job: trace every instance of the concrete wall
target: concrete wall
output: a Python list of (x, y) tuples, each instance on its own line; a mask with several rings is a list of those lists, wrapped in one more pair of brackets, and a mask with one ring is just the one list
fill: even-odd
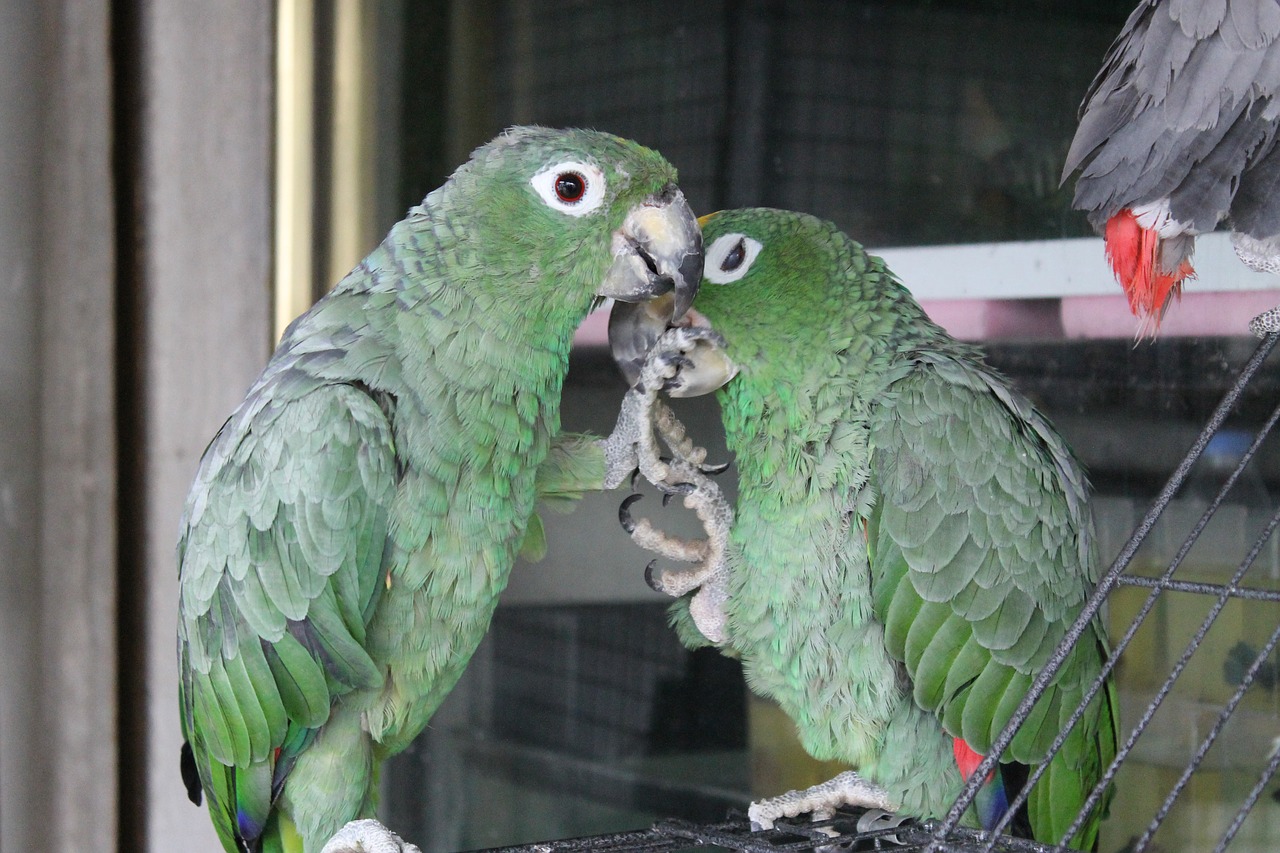
[(6, 202), (0, 206), (0, 338), (0, 496), (0, 849), (37, 849), (35, 827), (18, 816), (42, 813), (47, 781), (39, 768), (42, 751), (38, 684), (42, 662), (36, 657), (41, 596), (39, 566), (39, 339), (36, 235), (38, 231), (42, 78), (48, 65), (38, 7), (18, 0), (0, 2), (0, 64), (7, 68), (0, 90), (0, 179), (6, 188)]
[(147, 593), (145, 620), (146, 845), (149, 850), (216, 851), (218, 846), (205, 810), (190, 805), (178, 776), (179, 734), (175, 648), (177, 577), (174, 550), (183, 500), (203, 449), (265, 362), (270, 349), (273, 48), (273, 3), (153, 1), (144, 4), (140, 24), (141, 89), (145, 105), (140, 129), (141, 209), (140, 322), (142, 341), (137, 365), (144, 412), (141, 508), (143, 585)]
[(0, 724), (0, 850), (110, 849), (117, 836), (115, 437), (113, 414), (114, 372), (114, 213), (111, 189), (111, 115), (108, 6), (105, 0), (62, 0), (41, 4), (0, 1), (0, 62), (6, 70), (0, 85), (0, 177), (6, 192), (0, 210)]
[(188, 803), (179, 778), (175, 646), (176, 572), (173, 549), (183, 497), (203, 447), (266, 359), (269, 348), (274, 3), (75, 0), (0, 0), (0, 178), (5, 190), (0, 212), (0, 850), (219, 850), (206, 813)]

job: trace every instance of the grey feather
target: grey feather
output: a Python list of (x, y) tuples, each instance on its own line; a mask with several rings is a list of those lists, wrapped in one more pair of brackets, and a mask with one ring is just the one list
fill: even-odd
[(1252, 2), (1248, 0), (1233, 0), (1229, 5), (1227, 17), (1221, 28), (1222, 37), (1236, 50), (1258, 50), (1270, 44), (1280, 32), (1280, 7), (1273, 4)]
[(1179, 22), (1184, 33), (1191, 38), (1204, 39), (1213, 33), (1220, 25), (1226, 12), (1227, 0), (1168, 0), (1168, 10), (1170, 17)]
[[(1110, 49), (1082, 104), (1080, 122), (1065, 163), (1064, 178), (1078, 169), (1074, 206), (1089, 213), (1094, 226), (1099, 228), (1119, 210), (1168, 198), (1172, 215), (1195, 233), (1208, 231), (1232, 213), (1237, 191), (1249, 182), (1243, 177), (1259, 158), (1270, 152), (1280, 109), (1270, 98), (1280, 91), (1280, 5), (1279, 0), (1144, 0), (1130, 17)], [(1261, 198), (1250, 195), (1250, 203), (1256, 210)], [(1251, 223), (1259, 216), (1253, 208), (1246, 217)], [(1267, 186), (1263, 171), (1258, 186)]]
[(1259, 154), (1252, 167), (1242, 175), (1232, 210), (1232, 221), (1234, 229), (1257, 239), (1268, 239), (1280, 235), (1280, 147), (1273, 136), (1268, 147)]

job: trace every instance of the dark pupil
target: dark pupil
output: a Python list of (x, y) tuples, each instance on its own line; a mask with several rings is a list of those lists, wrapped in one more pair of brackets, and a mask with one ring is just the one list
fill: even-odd
[(745, 257), (746, 249), (744, 240), (740, 239), (725, 257), (720, 266), (721, 271), (726, 272), (730, 272), (737, 269), (742, 263)]
[(581, 175), (573, 173), (566, 173), (557, 177), (555, 188), (558, 197), (565, 202), (576, 202), (581, 199), (585, 191), (585, 182)]

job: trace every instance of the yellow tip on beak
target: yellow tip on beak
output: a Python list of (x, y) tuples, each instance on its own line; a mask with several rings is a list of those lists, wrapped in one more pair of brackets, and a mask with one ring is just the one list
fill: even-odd
[(705, 225), (722, 211), (717, 211), (702, 216), (697, 219), (697, 222), (700, 228), (705, 227)]

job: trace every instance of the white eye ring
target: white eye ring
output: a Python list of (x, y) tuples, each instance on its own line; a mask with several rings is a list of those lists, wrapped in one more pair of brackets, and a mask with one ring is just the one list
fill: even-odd
[[(543, 201), (550, 207), (571, 216), (582, 216), (598, 208), (604, 200), (606, 185), (603, 171), (595, 165), (574, 161), (565, 161), (548, 166), (533, 176), (530, 183)], [(581, 182), (581, 192), (575, 196), (572, 192), (566, 193), (563, 181), (575, 175)]]
[(704, 276), (706, 280), (716, 284), (727, 284), (743, 278), (759, 253), (762, 247), (761, 243), (740, 233), (732, 233), (720, 236), (705, 252)]

